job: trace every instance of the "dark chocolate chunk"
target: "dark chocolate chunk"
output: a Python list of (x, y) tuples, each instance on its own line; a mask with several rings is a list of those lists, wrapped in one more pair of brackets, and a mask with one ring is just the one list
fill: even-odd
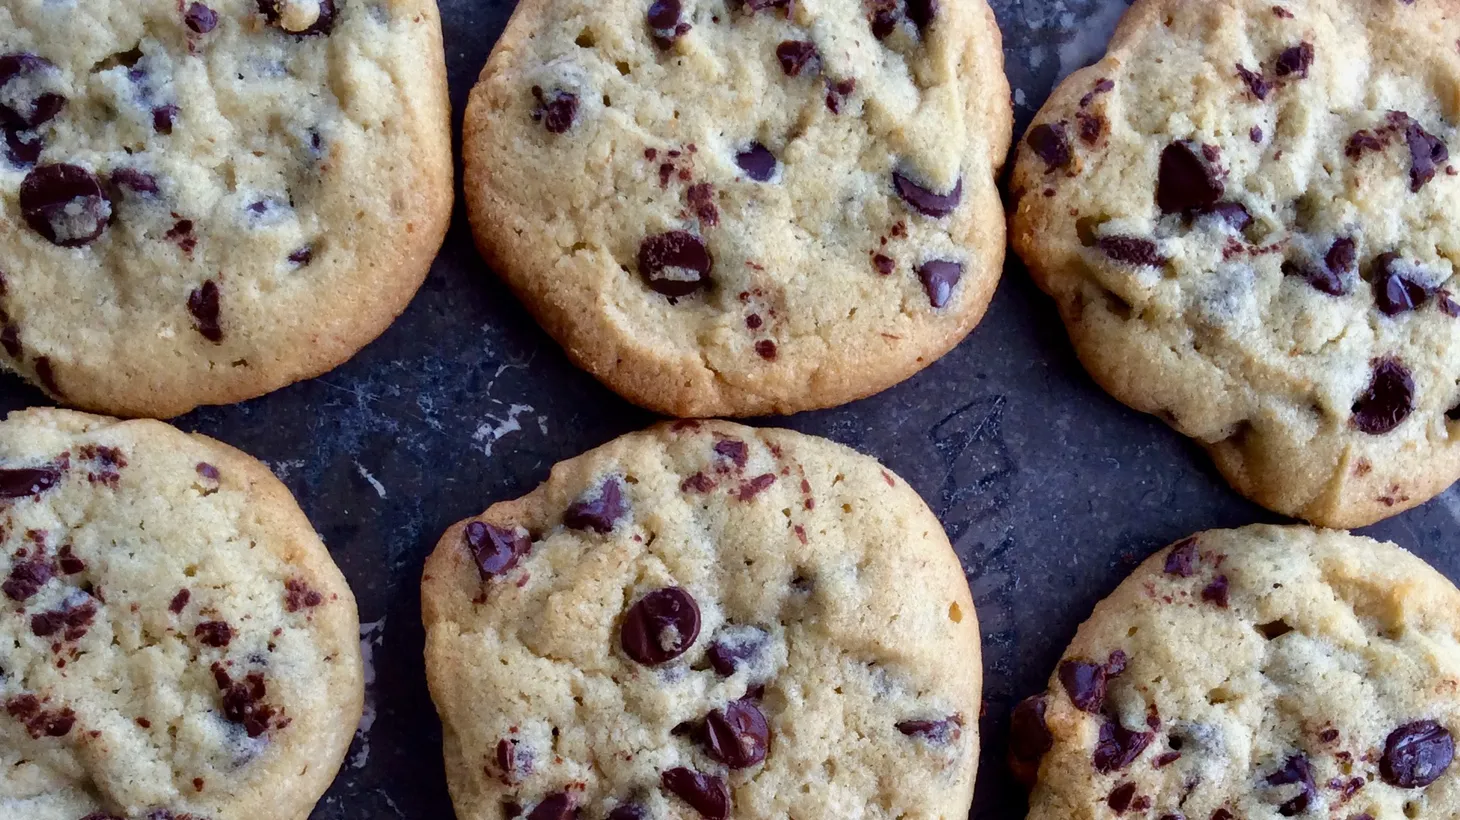
[(263, 701), (267, 693), (266, 684), (262, 674), (257, 672), (248, 672), (242, 681), (234, 681), (222, 663), (215, 662), (211, 668), (217, 686), (220, 690), (224, 717), (231, 722), (241, 725), (249, 737), (256, 738), (265, 733), (276, 712), (275, 708)]
[(1133, 731), (1126, 728), (1113, 718), (1108, 717), (1100, 727), (1097, 741), (1092, 757), (1092, 764), (1097, 771), (1103, 774), (1107, 774), (1124, 769), (1136, 760), (1152, 741), (1154, 734), (1148, 731)]
[(1442, 140), (1426, 131), (1415, 120), (1407, 119), (1405, 130), (1405, 140), (1411, 155), (1410, 179), (1412, 192), (1417, 192), (1436, 175), (1437, 169), (1445, 164), (1449, 157), (1448, 148)]
[(920, 186), (898, 172), (893, 172), (894, 187), (901, 198), (914, 210), (923, 215), (935, 218), (939, 218), (947, 215), (957, 208), (961, 201), (963, 185), (960, 177), (952, 191), (946, 194), (938, 194)]
[(625, 653), (636, 662), (649, 666), (658, 665), (678, 657), (690, 648), (698, 637), (700, 629), (700, 612), (692, 596), (684, 590), (676, 587), (653, 590), (631, 606), (625, 615), (621, 631), (621, 645)]
[(466, 525), (464, 532), (466, 543), (476, 563), (483, 580), (508, 572), (515, 566), (519, 559), (530, 551), (532, 545), (529, 536), (514, 529), (505, 529), (489, 523), (476, 521)]
[(86, 245), (98, 238), (106, 228), (112, 213), (111, 203), (95, 175), (82, 167), (66, 164), (39, 165), (26, 176), (20, 187), (19, 200), (22, 214), (28, 225), (37, 233), (58, 246), (74, 248)]
[(1283, 816), (1291, 817), (1306, 812), (1317, 791), (1308, 757), (1302, 754), (1295, 754), (1288, 758), (1281, 769), (1265, 777), (1267, 785), (1276, 786), (1295, 784), (1301, 785), (1301, 791), (1295, 796), (1285, 801), (1279, 808), (1279, 813)]
[(1211, 603), (1220, 608), (1227, 608), (1229, 604), (1229, 579), (1224, 575), (1218, 575), (1201, 591), (1200, 596), (1203, 601)]
[(961, 279), (963, 268), (961, 263), (949, 260), (932, 260), (919, 265), (916, 271), (933, 308), (941, 308), (948, 304), (952, 297), (953, 290)]
[(611, 532), (615, 526), (628, 512), (621, 481), (615, 477), (608, 477), (595, 489), (586, 494), (570, 505), (564, 513), (563, 522), (570, 529), (591, 530), (600, 534)]
[(704, 731), (706, 751), (714, 759), (734, 769), (750, 767), (764, 760), (768, 750), (770, 731), (765, 717), (755, 705), (746, 699), (727, 704), (726, 709), (712, 711), (705, 719)]
[(895, 728), (904, 735), (921, 739), (934, 745), (946, 745), (955, 741), (960, 737), (963, 725), (962, 715), (953, 715), (946, 718), (935, 720), (907, 720), (896, 723)]
[(218, 20), (218, 14), (209, 7), (199, 2), (192, 2), (187, 8), (184, 14), (184, 22), (188, 29), (197, 34), (205, 34), (210, 32), (216, 27)]
[(669, 48), (675, 40), (687, 33), (691, 27), (682, 20), (682, 6), (680, 0), (654, 0), (648, 8), (647, 20), (654, 42), (661, 48)]
[(746, 149), (737, 153), (735, 159), (736, 163), (746, 174), (750, 179), (761, 182), (770, 181), (775, 175), (778, 165), (777, 159), (765, 146), (758, 142), (752, 142)]
[(1109, 258), (1118, 262), (1139, 267), (1163, 267), (1168, 260), (1160, 252), (1155, 242), (1147, 239), (1123, 236), (1105, 236), (1096, 239), (1096, 247)]
[(1406, 419), (1413, 409), (1414, 383), (1409, 370), (1398, 359), (1382, 358), (1373, 361), (1371, 380), (1365, 391), (1358, 396), (1352, 408), (1351, 424), (1357, 429), (1371, 435), (1382, 435), (1390, 432)]
[(180, 112), (178, 105), (168, 104), (153, 108), (152, 117), (154, 131), (159, 134), (168, 135), (172, 133), (176, 118)]
[(1447, 770), (1454, 758), (1454, 740), (1448, 729), (1433, 720), (1422, 720), (1401, 726), (1388, 735), (1380, 762), (1380, 777), (1388, 784), (1401, 788), (1420, 788), (1431, 784)]
[(188, 312), (193, 316), (195, 329), (206, 339), (216, 344), (222, 342), (223, 334), (220, 323), (220, 309), (219, 288), (213, 280), (207, 280), (201, 286), (190, 293), (187, 303)]
[(572, 820), (577, 814), (571, 796), (566, 793), (557, 793), (544, 798), (527, 816), (527, 820)]
[(1307, 78), (1314, 56), (1313, 46), (1307, 42), (1302, 42), (1298, 45), (1290, 47), (1279, 54), (1274, 66), (1274, 72), (1278, 77), (1300, 79)]
[(1216, 204), (1221, 198), (1225, 189), (1220, 170), (1215, 164), (1216, 153), (1192, 141), (1179, 141), (1168, 144), (1162, 152), (1159, 165), (1156, 195), (1156, 203), (1163, 213), (1184, 213), (1196, 211)]
[(1106, 801), (1109, 808), (1117, 814), (1124, 814), (1130, 807), (1136, 792), (1136, 783), (1128, 782), (1117, 786), (1110, 792)]
[(1046, 163), (1048, 171), (1068, 167), (1072, 159), (1072, 151), (1065, 122), (1043, 123), (1032, 127), (1026, 136), (1026, 144)]
[(24, 602), (38, 592), (54, 575), (49, 563), (41, 556), (35, 556), (27, 560), (18, 560), (13, 564), (8, 576), (0, 588), (9, 599), (18, 602)]
[(1077, 660), (1066, 660), (1061, 662), (1058, 668), (1058, 676), (1062, 685), (1074, 705), (1082, 711), (1093, 714), (1099, 713), (1103, 705), (1106, 692), (1106, 670), (1104, 665)]
[(672, 231), (643, 239), (638, 254), (638, 271), (652, 290), (673, 298), (686, 296), (709, 286), (713, 259), (701, 238), (687, 231)]
[(1390, 316), (1413, 310), (1423, 305), (1429, 294), (1429, 288), (1411, 278), (1401, 271), (1400, 258), (1396, 253), (1385, 253), (1376, 258), (1373, 263), (1373, 287), (1376, 304), (1383, 313)]
[(1236, 69), (1238, 77), (1245, 83), (1250, 93), (1259, 100), (1265, 100), (1271, 90), (1271, 86), (1261, 73), (1252, 71), (1238, 63)]
[(567, 91), (555, 90), (550, 97), (546, 96), (540, 87), (534, 86), (532, 92), (539, 102), (532, 114), (533, 119), (542, 123), (545, 129), (551, 133), (560, 134), (567, 132), (576, 122), (580, 102), (578, 95)]
[(1193, 575), (1199, 562), (1199, 556), (1197, 540), (1194, 536), (1182, 540), (1173, 546), (1165, 561), (1164, 568), (1164, 573), (1181, 577), (1189, 577)]
[(1053, 736), (1046, 723), (1047, 700), (1043, 694), (1024, 699), (1012, 710), (1010, 722), (1009, 762), (1017, 778), (1026, 785), (1032, 785), (1036, 778), (1040, 762), (1053, 745)]
[(661, 773), (661, 784), (665, 789), (681, 798), (706, 820), (726, 820), (730, 810), (730, 795), (725, 782), (721, 777), (703, 773), (684, 767), (677, 767)]
[(788, 40), (780, 43), (776, 49), (776, 55), (784, 74), (793, 77), (799, 76), (812, 62), (818, 60), (819, 54), (814, 43), (807, 41), (794, 41)]
[(30, 468), (0, 468), (0, 499), (16, 499), (40, 495), (55, 486), (61, 480), (61, 470), (54, 466)]
[(222, 621), (207, 621), (197, 624), (193, 634), (205, 645), (217, 648), (227, 647), (233, 638), (233, 630), (229, 624)]
[(717, 673), (723, 676), (731, 676), (743, 665), (757, 657), (764, 649), (769, 639), (768, 633), (756, 627), (738, 627), (728, 629), (719, 634), (709, 648), (707, 654), (710, 663)]
[(59, 74), (57, 67), (49, 61), (32, 53), (8, 53), (0, 56), (0, 123), (16, 130), (28, 130), (37, 128), (57, 116), (68, 102), (62, 94), (44, 91), (33, 95), (4, 90), (10, 83), (18, 78), (22, 88), (28, 83), (33, 89), (44, 85), (40, 77)]

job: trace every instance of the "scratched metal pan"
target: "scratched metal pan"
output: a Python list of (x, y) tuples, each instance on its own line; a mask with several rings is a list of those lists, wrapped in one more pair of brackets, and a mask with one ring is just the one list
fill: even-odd
[[(293, 491), (353, 585), (359, 601), (369, 667), (367, 720), (335, 785), (314, 812), (314, 820), (452, 817), (441, 761), (440, 734), (424, 679), (418, 584), (422, 563), (443, 528), (496, 500), (522, 494), (547, 477), (549, 465), (649, 423), (650, 416), (620, 400), (571, 365), (476, 255), (460, 206), (444, 249), (416, 301), (383, 337), (333, 373), (240, 405), (200, 410), (176, 421), (179, 426), (217, 437), (266, 461)], [(1079, 367), (1051, 302), (1037, 291), (1013, 259), (985, 320), (961, 346), (918, 376), (882, 394), (844, 407), (769, 422), (828, 437), (878, 457), (907, 479), (939, 513), (965, 565), (984, 630), (986, 669), (983, 761), (973, 818), (1022, 819), (1024, 799), (1002, 768), (1009, 707), (1039, 688), (1078, 624), (1142, 556), (1191, 531), (1274, 519), (1230, 491), (1197, 449), (1158, 421), (1127, 410), (1099, 390)], [(1019, 135), (1059, 77), (1097, 58), (1126, 3), (1122, 0), (992, 0), (1003, 30)], [(508, 0), (441, 0), (457, 129), (466, 95), (513, 8)], [(1452, 578), (1460, 577), (1460, 551), (1441, 548), (1459, 535), (1460, 494), (1453, 491), (1367, 531), (1407, 546)], [(14, 378), (0, 377), (0, 411), (45, 403), (40, 395)]]

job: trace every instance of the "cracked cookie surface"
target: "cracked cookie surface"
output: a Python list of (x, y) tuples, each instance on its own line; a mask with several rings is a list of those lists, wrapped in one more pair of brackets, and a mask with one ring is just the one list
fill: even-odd
[(1328, 526), (1360, 526), (1422, 503), (1460, 477), (1460, 308), (1454, 274), (1460, 254), (1451, 218), (1460, 206), (1460, 180), (1450, 158), (1460, 110), (1453, 88), (1460, 75), (1460, 8), (1448, 1), (1138, 0), (1123, 19), (1105, 58), (1062, 82), (1020, 143), (1014, 176), (1013, 243), (1041, 287), (1055, 297), (1080, 357), (1097, 381), (1122, 402), (1159, 417), (1205, 446), (1234, 488), (1271, 509)]
[(351, 591), (289, 493), (260, 463), (228, 446), (151, 421), (122, 422), (68, 411), (30, 410), (11, 414), (0, 426), (0, 680), (0, 816), (16, 820), (304, 820), (329, 784), (353, 737), (363, 699), (357, 613)]
[(1100, 820), (1122, 816), (1195, 820), (1275, 820), (1282, 817), (1319, 817), (1349, 820), (1440, 820), (1460, 813), (1460, 767), (1453, 765), (1454, 735), (1460, 728), (1460, 591), (1427, 564), (1395, 545), (1336, 531), (1297, 527), (1254, 526), (1195, 535), (1162, 550), (1138, 567), (1083, 623), (1052, 676), (1047, 693), (1025, 701), (1014, 711), (1012, 748), (1015, 771), (1038, 780), (1030, 800), (1030, 820)]
[(464, 129), (465, 190), (475, 236), (484, 255), (576, 362), (632, 401), (675, 416), (752, 415), (835, 405), (884, 389), (925, 367), (960, 341), (982, 317), (1001, 270), (1006, 232), (994, 178), (1007, 152), (1012, 117), (998, 30), (985, 1), (785, 2), (718, 0), (527, 0), (519, 5), (470, 98)]
[(444, 236), (452, 195), (448, 115), (439, 17), (433, 0), (78, 0), (72, 3), (2, 0), (0, 12), (0, 363), (70, 405), (119, 415), (169, 417), (199, 406), (246, 399), (333, 368), (383, 331), (413, 296)]
[(458, 816), (465, 820), (507, 818), (765, 818), (842, 816), (963, 819), (969, 810), (977, 759), (981, 677), (979, 633), (968, 586), (939, 523), (912, 489), (873, 460), (831, 442), (787, 431), (758, 430), (727, 423), (679, 422), (632, 434), (555, 467), (549, 480), (532, 493), (450, 528), (427, 563), (423, 585), (429, 682), (444, 725), (448, 777)]

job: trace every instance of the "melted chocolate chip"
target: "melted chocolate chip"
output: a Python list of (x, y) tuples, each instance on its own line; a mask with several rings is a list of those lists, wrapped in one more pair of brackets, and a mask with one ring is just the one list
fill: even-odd
[(0, 55), (0, 102), (0, 123), (15, 129), (34, 129), (56, 117), (64, 107), (67, 101), (63, 95), (50, 92), (42, 92), (33, 96), (4, 92), (5, 87), (18, 78), (21, 83), (39, 87), (42, 83), (38, 77), (57, 73), (58, 69), (50, 61), (30, 53), (11, 53)]
[(1053, 736), (1046, 723), (1047, 702), (1044, 694), (1023, 699), (1012, 711), (1010, 725), (1009, 755), (1011, 767), (1021, 782), (1031, 786), (1036, 778), (1039, 764), (1043, 757), (1053, 746)]
[(722, 631), (711, 644), (707, 653), (711, 665), (719, 675), (728, 677), (734, 674), (740, 668), (760, 655), (769, 641), (769, 634), (757, 627), (729, 627)]
[(1236, 65), (1237, 76), (1245, 83), (1250, 93), (1259, 100), (1265, 100), (1271, 90), (1271, 86), (1261, 73), (1252, 71), (1240, 64)]
[(532, 545), (528, 534), (503, 528), (484, 522), (471, 522), (465, 527), (464, 534), (467, 546), (473, 557), (483, 580), (508, 572), (516, 565), (519, 559), (530, 551)]
[(1423, 305), (1429, 294), (1429, 288), (1405, 275), (1401, 270), (1400, 257), (1394, 253), (1385, 253), (1376, 258), (1373, 264), (1374, 276), (1373, 285), (1376, 304), (1383, 313), (1390, 316), (1413, 310)]
[(215, 281), (209, 280), (190, 293), (187, 303), (187, 310), (193, 316), (195, 329), (206, 339), (216, 344), (222, 342), (223, 334), (220, 323), (220, 308), (219, 289)]
[(669, 48), (675, 40), (687, 33), (690, 29), (689, 25), (682, 22), (682, 6), (680, 0), (654, 0), (649, 7), (647, 14), (647, 22), (656, 43), (660, 48)]
[(754, 704), (747, 700), (740, 700), (727, 705), (724, 711), (714, 710), (705, 719), (704, 733), (706, 750), (710, 757), (734, 769), (750, 767), (764, 760), (767, 753), (770, 736), (769, 726), (763, 714)]
[(153, 108), (152, 116), (154, 131), (159, 134), (168, 135), (172, 133), (176, 118), (180, 112), (178, 105), (168, 104)]
[[(336, 5), (335, 0), (319, 0), (319, 15), (315, 22), (305, 29), (299, 31), (285, 32), (296, 37), (305, 37), (329, 34), (334, 26), (336, 14)], [(282, 13), (281, 0), (256, 0), (259, 11), (269, 23), (281, 28)]]
[(205, 34), (210, 32), (217, 26), (218, 16), (216, 12), (202, 3), (194, 2), (189, 5), (184, 14), (184, 22), (188, 29), (197, 34)]
[(1388, 735), (1380, 764), (1380, 777), (1388, 784), (1401, 788), (1419, 788), (1431, 784), (1447, 770), (1454, 758), (1454, 740), (1447, 728), (1432, 720), (1423, 720), (1400, 726)]
[(937, 720), (909, 720), (896, 723), (895, 728), (904, 735), (921, 739), (935, 745), (946, 745), (956, 741), (961, 735), (963, 720), (961, 715), (953, 715), (946, 718)]
[(752, 142), (746, 149), (737, 153), (735, 159), (736, 164), (743, 170), (750, 179), (761, 182), (770, 181), (775, 175), (778, 165), (777, 159), (765, 146), (758, 142)]
[(1188, 213), (1212, 206), (1219, 201), (1225, 189), (1219, 169), (1215, 165), (1214, 152), (1191, 141), (1171, 142), (1163, 151), (1159, 162), (1156, 202), (1163, 213)]
[(1224, 575), (1218, 575), (1201, 591), (1200, 596), (1203, 601), (1211, 603), (1219, 608), (1229, 608), (1229, 579)]
[(1108, 717), (1100, 727), (1097, 741), (1092, 757), (1093, 766), (1100, 773), (1107, 774), (1124, 769), (1136, 760), (1152, 741), (1154, 734), (1148, 731), (1133, 731), (1127, 729), (1114, 719)]
[(1072, 151), (1064, 122), (1044, 123), (1032, 127), (1026, 136), (1026, 144), (1046, 163), (1048, 171), (1068, 167), (1072, 159)]
[(916, 271), (933, 308), (942, 308), (951, 300), (954, 288), (960, 280), (963, 272), (963, 267), (961, 263), (949, 260), (931, 260), (919, 266)]
[(1106, 801), (1109, 808), (1118, 814), (1124, 814), (1130, 807), (1136, 792), (1136, 783), (1129, 782), (1117, 786), (1109, 794)]
[(1289, 757), (1282, 768), (1266, 777), (1266, 784), (1274, 786), (1301, 784), (1301, 790), (1299, 794), (1284, 802), (1279, 808), (1280, 815), (1290, 817), (1306, 812), (1312, 800), (1316, 796), (1317, 790), (1308, 758), (1300, 753)]
[(1165, 568), (1166, 575), (1176, 575), (1182, 578), (1191, 578), (1196, 572), (1196, 566), (1201, 560), (1196, 548), (1196, 540), (1194, 536), (1189, 538), (1184, 538), (1171, 547), (1171, 552), (1167, 553), (1167, 564)]
[(1307, 42), (1303, 42), (1298, 45), (1285, 49), (1278, 57), (1275, 63), (1274, 70), (1278, 77), (1300, 79), (1307, 78), (1314, 56), (1313, 46)]
[(776, 55), (784, 74), (791, 77), (799, 76), (808, 65), (819, 58), (819, 54), (814, 43), (807, 41), (794, 41), (788, 40), (780, 43), (776, 49)]
[(573, 93), (560, 90), (554, 91), (549, 99), (540, 87), (534, 86), (531, 91), (539, 103), (532, 113), (533, 120), (542, 122), (545, 129), (551, 133), (561, 134), (566, 132), (575, 124), (579, 108), (579, 96)]
[(625, 616), (621, 631), (621, 646), (627, 655), (640, 664), (652, 666), (661, 664), (678, 657), (690, 648), (698, 637), (700, 629), (700, 612), (692, 596), (684, 590), (676, 587), (669, 587), (650, 592), (630, 607)]
[(193, 634), (205, 645), (217, 648), (227, 647), (231, 642), (233, 635), (233, 630), (228, 623), (221, 621), (208, 621), (197, 624)]
[(1106, 691), (1106, 671), (1104, 665), (1077, 660), (1065, 660), (1058, 666), (1058, 676), (1063, 687), (1078, 710), (1093, 714), (1099, 713), (1104, 703)]
[(1409, 370), (1398, 360), (1391, 358), (1381, 358), (1373, 363), (1371, 380), (1365, 391), (1358, 396), (1352, 408), (1351, 424), (1359, 431), (1372, 435), (1383, 435), (1393, 430), (1406, 419), (1413, 409), (1414, 383)]
[(12, 567), (8, 576), (0, 588), (9, 599), (18, 602), (24, 602), (38, 592), (54, 575), (49, 563), (43, 557), (37, 556), (29, 560), (17, 561)]
[(55, 486), (61, 480), (61, 471), (58, 467), (48, 466), (35, 468), (0, 468), (0, 499), (16, 499), (40, 495)]
[(577, 815), (571, 797), (565, 793), (557, 793), (544, 798), (527, 816), (528, 820), (570, 820)]
[(951, 192), (947, 194), (938, 194), (920, 186), (898, 172), (893, 172), (894, 187), (901, 198), (914, 210), (923, 215), (935, 218), (939, 218), (947, 215), (957, 208), (961, 201), (963, 183), (960, 177)]
[(622, 484), (618, 478), (609, 477), (595, 490), (571, 504), (564, 513), (563, 520), (564, 525), (571, 529), (582, 530), (591, 530), (600, 534), (611, 532), (615, 526), (629, 511), (623, 496)]
[(707, 820), (726, 820), (730, 810), (730, 795), (724, 780), (718, 776), (702, 773), (685, 767), (677, 767), (661, 773), (661, 783), (664, 788), (686, 802), (699, 814)]
[(894, 32), (901, 18), (901, 12), (895, 0), (875, 0), (869, 13), (869, 24), (874, 37), (879, 40), (883, 40)]
[(672, 298), (683, 297), (709, 286), (713, 260), (701, 237), (685, 231), (673, 231), (643, 239), (638, 254), (638, 270), (650, 288), (659, 293)]
[(222, 695), (223, 714), (226, 719), (242, 726), (249, 737), (254, 738), (261, 736), (267, 731), (276, 711), (273, 707), (263, 701), (267, 693), (265, 680), (260, 672), (248, 672), (242, 681), (233, 681), (224, 665), (215, 662), (211, 668), (216, 684)]
[(1109, 258), (1118, 262), (1139, 267), (1163, 267), (1168, 260), (1160, 252), (1155, 242), (1142, 238), (1122, 236), (1105, 236), (1096, 239), (1096, 247)]
[(1408, 119), (1405, 128), (1405, 140), (1411, 155), (1410, 179), (1412, 192), (1417, 192), (1428, 182), (1433, 179), (1438, 168), (1448, 161), (1449, 155), (1448, 148), (1442, 140), (1426, 131), (1415, 121)]
[(74, 248), (89, 244), (101, 235), (111, 217), (111, 203), (94, 174), (79, 166), (63, 164), (37, 166), (25, 178), (20, 187), (19, 200), (23, 217), (34, 231), (58, 246)]

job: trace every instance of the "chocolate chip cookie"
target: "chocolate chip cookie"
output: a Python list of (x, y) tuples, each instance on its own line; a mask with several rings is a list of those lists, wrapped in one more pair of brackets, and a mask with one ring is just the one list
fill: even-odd
[(247, 399), (335, 367), (384, 330), (415, 293), (444, 235), (452, 197), (452, 173), (440, 22), (433, 0), (79, 0), (63, 3), (0, 0), (0, 367), (16, 371), (62, 403), (119, 415), (174, 416), (197, 406)]
[(452, 795), (460, 820), (710, 818), (964, 818), (968, 813), (977, 758), (981, 678), (979, 633), (967, 583), (938, 521), (910, 487), (871, 459), (820, 438), (718, 422), (680, 422), (629, 435), (553, 468), (551, 478), (534, 492), (451, 527), (427, 562), (423, 585), (428, 680), (445, 728), (445, 752)]
[(1254, 526), (1197, 534), (1163, 550), (1138, 567), (1082, 626), (1051, 677), (1048, 692), (1020, 703), (1013, 714), (1011, 756), (1016, 772), (1035, 779), (1029, 820), (1136, 817), (1154, 820), (1265, 820), (1288, 816), (1347, 820), (1437, 820), (1460, 815), (1460, 766), (1454, 766), (1454, 736), (1460, 724), (1460, 591), (1420, 559), (1394, 545), (1335, 531), (1296, 527)]
[(0, 426), (0, 669), (0, 813), (8, 820), (304, 820), (339, 768), (361, 714), (362, 674), (357, 615), (351, 591), (289, 493), (260, 463), (229, 447), (152, 421), (122, 422), (68, 411), (34, 410), (11, 414)]
[(998, 29), (984, 0), (839, 0), (818, 4), (760, 0), (523, 0), (469, 98), (464, 129), (466, 196), (476, 240), (488, 260), (575, 361), (631, 401), (674, 416), (779, 414), (843, 403), (894, 385), (932, 362), (961, 340), (982, 316), (1002, 267), (1005, 219), (993, 180), (1007, 152), (1011, 115)]
[(1020, 143), (1014, 178), (1013, 242), (1040, 285), (1055, 298), (1080, 357), (1097, 381), (1121, 401), (1158, 416), (1208, 449), (1222, 472), (1241, 493), (1274, 510), (1329, 526), (1361, 526), (1424, 502), (1460, 477), (1460, 308), (1451, 238), (1460, 189), (1450, 152), (1460, 115), (1453, 89), (1460, 76), (1460, 9), (1445, 1), (1138, 0), (1124, 17), (1104, 59), (1062, 82)]

